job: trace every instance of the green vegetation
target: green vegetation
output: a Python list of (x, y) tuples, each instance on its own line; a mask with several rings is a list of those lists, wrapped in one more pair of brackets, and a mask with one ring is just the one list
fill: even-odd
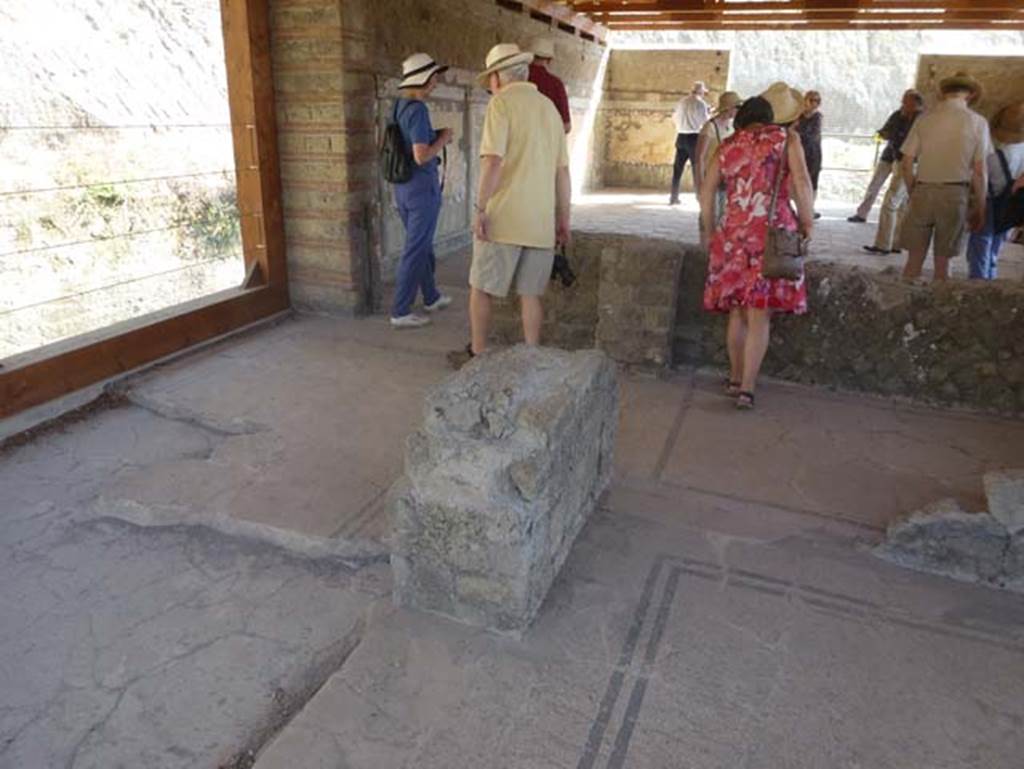
[(231, 253), (240, 246), (240, 220), (235, 191), (232, 186), (211, 192), (192, 189), (178, 192), (174, 219), (181, 227), (179, 241), (183, 257), (213, 258)]

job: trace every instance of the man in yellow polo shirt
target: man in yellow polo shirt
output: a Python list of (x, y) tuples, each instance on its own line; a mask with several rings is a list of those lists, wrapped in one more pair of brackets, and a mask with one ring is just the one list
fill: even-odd
[(570, 185), (567, 144), (562, 120), (553, 104), (528, 79), (528, 66), (533, 57), (513, 44), (500, 44), (491, 49), (478, 81), (493, 94), (487, 109), (481, 142), (481, 163), (478, 196), (475, 204), (473, 257), (470, 272), (471, 354), (479, 354), (486, 348), (491, 322), (492, 297), (505, 297), (513, 286), (520, 297), (525, 343), (539, 345), (543, 314), (541, 298), (550, 279), (556, 242), (565, 244), (570, 240)]

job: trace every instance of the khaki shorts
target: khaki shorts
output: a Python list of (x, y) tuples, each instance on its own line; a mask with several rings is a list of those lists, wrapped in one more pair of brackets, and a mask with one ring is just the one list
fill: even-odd
[(965, 185), (919, 183), (914, 189), (910, 199), (909, 210), (902, 226), (900, 245), (908, 250), (922, 250), (926, 252), (934, 234), (934, 255), (941, 258), (953, 258), (963, 253), (967, 231), (966, 223), (971, 189)]
[(514, 283), (516, 294), (523, 296), (542, 296), (551, 277), (554, 254), (552, 249), (541, 249), (474, 239), (472, 260), (469, 279), (470, 286), (494, 296), (505, 297)]

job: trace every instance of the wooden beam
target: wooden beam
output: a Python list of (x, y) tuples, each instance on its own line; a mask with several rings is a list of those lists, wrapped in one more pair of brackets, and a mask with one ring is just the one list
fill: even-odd
[[(287, 291), (264, 287), (250, 292), (233, 290), (227, 298), (207, 300), (207, 304), (199, 309), (149, 322), (145, 319), (127, 322), (110, 330), (109, 337), (98, 331), (88, 335), (93, 340), (60, 353), (48, 355), (45, 349), (36, 354), (28, 354), (9, 359), (13, 367), (0, 370), (0, 419), (133, 369), (287, 309), (288, 301)], [(121, 329), (135, 325), (129, 331)], [(168, 315), (166, 311), (154, 315)]]
[(1020, 0), (911, 0), (781, 0), (766, 2), (736, 2), (724, 3), (702, 0), (581, 0), (572, 6), (577, 12), (589, 14), (611, 10), (656, 11), (670, 11), (700, 13), (710, 12), (730, 14), (752, 12), (764, 13), (782, 11), (827, 10), (840, 11), (863, 10), (950, 10), (1017, 11), (1021, 9)]
[(268, 0), (221, 0), (229, 104), (231, 116), (238, 202), (241, 219), (242, 244), (247, 270), (254, 261), (260, 265), (260, 272), (269, 285), (287, 285), (287, 274), (275, 104), (270, 47)]
[(936, 28), (943, 29), (976, 30), (1024, 30), (1024, 22), (1011, 22), (1003, 24), (988, 24), (981, 26), (976, 22), (944, 22), (924, 23), (920, 21), (887, 23), (881, 22), (853, 23), (823, 22), (802, 22), (798, 21), (757, 23), (748, 21), (741, 21), (725, 23), (715, 22), (686, 23), (678, 22), (608, 23), (608, 28), (613, 31), (664, 31), (679, 30), (712, 31), (730, 30), (741, 31), (770, 31), (774, 30), (789, 31), (801, 30), (816, 31), (916, 30)]
[(767, 2), (723, 2), (719, 0), (581, 0), (575, 3), (575, 9), (587, 13), (613, 30), (652, 29), (908, 29), (941, 27), (967, 29), (1024, 29), (1024, 6), (1020, 0), (800, 0), (771, 0)]

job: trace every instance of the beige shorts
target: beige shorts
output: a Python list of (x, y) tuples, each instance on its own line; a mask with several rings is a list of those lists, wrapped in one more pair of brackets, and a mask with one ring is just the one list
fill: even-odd
[(494, 296), (505, 297), (514, 283), (516, 293), (522, 296), (542, 296), (551, 277), (554, 254), (552, 249), (541, 249), (474, 239), (472, 260), (469, 279), (470, 286)]
[(919, 183), (914, 189), (910, 199), (909, 210), (902, 226), (900, 245), (909, 250), (927, 250), (934, 236), (934, 255), (941, 258), (953, 258), (963, 253), (967, 232), (967, 220), (970, 189), (967, 185), (927, 184)]

